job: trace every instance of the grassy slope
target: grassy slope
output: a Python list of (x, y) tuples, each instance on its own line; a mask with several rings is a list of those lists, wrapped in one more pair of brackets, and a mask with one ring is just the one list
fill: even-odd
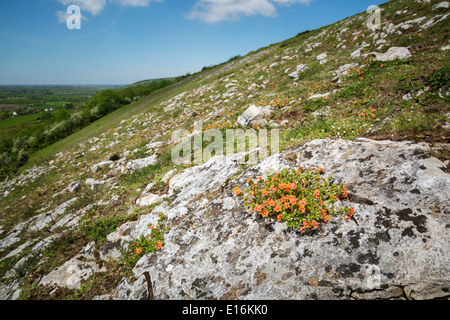
[[(52, 296), (43, 288), (34, 287), (33, 282), (39, 274), (46, 273), (74, 256), (90, 241), (95, 240), (99, 246), (108, 233), (114, 231), (117, 226), (148, 212), (151, 208), (134, 208), (133, 204), (148, 183), (158, 182), (152, 192), (162, 194), (167, 190), (167, 184), (159, 181), (164, 174), (175, 167), (170, 160), (171, 145), (165, 143), (158, 151), (158, 163), (136, 172), (115, 175), (104, 169), (92, 174), (90, 168), (111, 154), (129, 151), (128, 160), (147, 157), (145, 146), (159, 134), (158, 141), (169, 141), (173, 129), (184, 128), (192, 131), (194, 121), (203, 120), (203, 128), (224, 128), (235, 123), (238, 116), (251, 104), (272, 106), (276, 111), (267, 119), (279, 124), (283, 122), (280, 139), (282, 149), (293, 147), (316, 138), (339, 138), (350, 139), (360, 136), (384, 139), (411, 139), (433, 142), (449, 142), (448, 130), (443, 128), (449, 108), (449, 98), (440, 98), (437, 88), (431, 87), (418, 96), (419, 91), (428, 88), (425, 75), (435, 74), (438, 69), (449, 64), (449, 53), (440, 49), (448, 43), (449, 26), (448, 19), (422, 31), (419, 26), (437, 15), (444, 15), (447, 11), (431, 11), (431, 5), (423, 5), (412, 0), (398, 0), (382, 5), (384, 27), (390, 23), (397, 24), (424, 16), (428, 18), (400, 34), (388, 34), (384, 47), (379, 49), (372, 37), (372, 32), (365, 27), (365, 13), (258, 50), (246, 56), (206, 70), (114, 112), (71, 136), (33, 155), (22, 172), (36, 164), (44, 165), (46, 172), (33, 182), (14, 187), (9, 195), (0, 199), (0, 224), (6, 231), (36, 215), (41, 209), (50, 210), (72, 198), (72, 194), (60, 193), (70, 182), (89, 178), (100, 179), (115, 178), (113, 187), (100, 187), (93, 192), (85, 186), (77, 193), (78, 200), (67, 213), (74, 213), (90, 204), (118, 197), (115, 202), (105, 205), (96, 205), (83, 216), (78, 231), (68, 231), (38, 258), (33, 256), (20, 270), (24, 288), (23, 298), (44, 298), (67, 297), (74, 292), (61, 292)], [(413, 56), (411, 59), (382, 63), (372, 61), (370, 57), (348, 58), (364, 41), (370, 45), (361, 52), (384, 52), (391, 46), (408, 46)], [(95, 281), (104, 280), (105, 288), (114, 288), (114, 283), (126, 271), (112, 264), (106, 273)], [(337, 84), (331, 82), (333, 71), (352, 61), (359, 65)], [(85, 299), (107, 291), (88, 281), (87, 288), (75, 296)], [(31, 250), (27, 249), (19, 255), (1, 262), (0, 277)], [(302, 73), (297, 84), (288, 76), (301, 62), (309, 67)], [(29, 235), (22, 235), (21, 241), (0, 253), (0, 259), (29, 239)], [(326, 51), (328, 63), (320, 64), (316, 57)], [(311, 95), (329, 93), (325, 99), (307, 100)], [(448, 159), (448, 154), (443, 150), (434, 154), (443, 160)], [(401, 98), (412, 91), (415, 97), (406, 101)], [(310, 51), (306, 51), (308, 44), (322, 43)], [(230, 84), (234, 79), (236, 88), (233, 97)], [(181, 93), (187, 93), (176, 101), (169, 100)], [(395, 11), (407, 9), (409, 13), (397, 15)], [(60, 158), (54, 158), (57, 152), (64, 153)], [(172, 110), (163, 110), (173, 102)], [(50, 168), (46, 163), (51, 160), (55, 161)], [(257, 89), (250, 89), (251, 84), (259, 85)], [(49, 236), (43, 230), (39, 236)], [(74, 157), (75, 152), (81, 154), (78, 159)], [(114, 147), (106, 146), (114, 141)], [(215, 117), (209, 117), (215, 111)]]

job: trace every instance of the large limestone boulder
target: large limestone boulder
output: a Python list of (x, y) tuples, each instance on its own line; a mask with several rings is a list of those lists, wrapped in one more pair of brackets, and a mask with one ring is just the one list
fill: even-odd
[[(424, 143), (380, 141), (358, 139), (353, 141), (345, 140), (315, 140), (280, 155), (268, 158), (259, 164), (243, 171), (233, 181), (228, 178), (235, 175), (239, 167), (229, 162), (213, 162), (188, 169), (171, 180), (171, 195), (176, 199), (168, 208), (157, 208), (168, 216), (171, 228), (165, 237), (165, 245), (160, 251), (144, 256), (137, 264), (134, 270), (136, 280), (148, 271), (153, 281), (155, 299), (232, 299), (238, 296), (247, 299), (357, 299), (395, 298), (428, 299), (446, 296), (450, 287), (449, 218), (448, 200), (450, 196), (450, 175), (442, 170), (444, 166), (438, 159), (425, 157), (431, 146)], [(321, 166), (340, 183), (346, 183), (356, 213), (355, 220), (346, 221), (335, 218), (311, 234), (291, 233), (283, 223), (261, 220), (247, 212), (231, 190), (236, 186), (245, 189), (247, 178), (266, 174), (272, 168), (296, 167), (300, 165), (311, 167)], [(136, 282), (135, 288), (129, 292), (143, 292), (143, 282)], [(198, 176), (211, 183), (203, 187)], [(126, 292), (121, 292), (121, 297), (127, 297)]]
[(95, 273), (100, 272), (105, 272), (107, 267), (100, 267), (96, 262), (93, 253), (95, 242), (91, 242), (76, 256), (68, 261), (58, 268), (46, 275), (40, 280), (39, 284), (44, 285), (49, 285), (57, 287), (66, 287), (69, 289), (80, 289), (82, 281), (87, 279)]
[(238, 117), (237, 122), (238, 125), (244, 128), (248, 127), (249, 125), (253, 125), (255, 124), (261, 126), (265, 126), (267, 123), (264, 112), (254, 105), (251, 105), (242, 115)]
[(378, 53), (374, 52), (368, 53), (375, 56), (375, 60), (384, 62), (389, 61), (396, 60), (394, 59), (399, 59), (403, 60), (412, 57), (412, 55), (408, 49), (409, 48), (403, 47), (390, 47), (386, 53)]

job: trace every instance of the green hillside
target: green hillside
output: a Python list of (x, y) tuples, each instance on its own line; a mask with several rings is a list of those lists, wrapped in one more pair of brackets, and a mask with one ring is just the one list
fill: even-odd
[[(203, 134), (210, 129), (224, 130), (238, 127), (237, 120), (251, 105), (269, 108), (271, 112), (265, 115), (265, 124), (251, 126), (257, 129), (280, 129), (280, 151), (285, 151), (316, 139), (339, 139), (350, 140), (360, 137), (381, 140), (427, 142), (434, 146), (429, 154), (447, 164), (446, 172), (450, 172), (450, 150), (443, 145), (450, 142), (449, 128), (450, 104), (449, 86), (450, 50), (449, 6), (435, 6), (441, 1), (394, 0), (381, 5), (381, 26), (377, 29), (369, 29), (366, 24), (369, 14), (365, 12), (319, 29), (301, 33), (290, 39), (254, 51), (217, 66), (205, 69), (116, 110), (68, 137), (33, 154), (17, 176), (0, 185), (0, 242), (0, 275), (2, 283), (18, 283), (21, 299), (91, 299), (95, 296), (110, 293), (123, 277), (133, 278), (132, 270), (136, 262), (136, 256), (124, 255), (117, 261), (102, 261), (103, 271), (85, 280), (82, 289), (76, 290), (37, 285), (42, 276), (64, 264), (94, 240), (97, 249), (107, 241), (107, 235), (126, 223), (135, 221), (152, 211), (155, 206), (139, 206), (135, 203), (151, 182), (151, 191), (169, 204), (174, 200), (167, 196), (169, 182), (163, 176), (175, 169), (179, 172), (194, 165), (176, 165), (171, 161), (172, 133), (177, 129), (185, 129), (192, 133), (195, 123), (201, 122)], [(28, 228), (26, 232), (19, 233), (16, 242), (10, 231), (25, 226), (45, 212), (60, 209), (65, 204), (64, 214), (58, 216), (48, 228)], [(138, 242), (144, 247), (162, 241), (166, 225), (162, 217), (157, 225), (158, 238)], [(129, 164), (156, 154), (156, 162), (132, 171)], [(74, 229), (65, 225), (52, 227), (75, 212), (79, 213)], [(32, 251), (33, 246), (44, 240), (49, 243), (42, 250)], [(381, 55), (388, 52), (404, 54), (387, 60)], [(68, 188), (77, 181), (82, 182), (74, 195)], [(84, 183), (89, 179), (103, 182), (94, 188)], [(15, 273), (8, 272), (25, 257)], [(130, 86), (145, 85), (154, 80), (147, 80)], [(10, 254), (20, 247), (19, 253)]]

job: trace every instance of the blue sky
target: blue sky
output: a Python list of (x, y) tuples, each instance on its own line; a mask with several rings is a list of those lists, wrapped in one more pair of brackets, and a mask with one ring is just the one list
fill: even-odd
[[(244, 55), (251, 51), (286, 39), (308, 29), (312, 30), (367, 10), (370, 5), (378, 5), (387, 1), (366, 0), (130, 0), (1, 0), (0, 5), (0, 84), (127, 84), (146, 79), (177, 76), (198, 71), (205, 66), (221, 63), (238, 54)], [(79, 5), (82, 14), (81, 29), (68, 30), (66, 22), (67, 18), (66, 11), (69, 5)]]

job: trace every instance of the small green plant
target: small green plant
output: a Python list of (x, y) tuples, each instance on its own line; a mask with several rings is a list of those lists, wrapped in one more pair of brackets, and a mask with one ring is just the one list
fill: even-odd
[(158, 222), (156, 226), (151, 224), (147, 225), (151, 229), (151, 233), (147, 236), (142, 235), (137, 239), (135, 239), (128, 244), (125, 248), (123, 252), (123, 259), (122, 263), (128, 266), (132, 269), (138, 261), (143, 256), (148, 253), (155, 252), (161, 249), (164, 245), (164, 236), (167, 231), (168, 233), (169, 227), (167, 224), (167, 218), (162, 212), (158, 213), (159, 218)]
[(285, 169), (280, 172), (270, 175), (265, 179), (259, 176), (255, 182), (251, 177), (247, 181), (250, 187), (243, 193), (237, 186), (233, 190), (236, 195), (244, 200), (244, 204), (249, 210), (249, 214), (255, 212), (265, 218), (276, 217), (278, 221), (286, 222), (287, 226), (304, 232), (314, 229), (318, 229), (320, 221), (327, 222), (334, 216), (343, 216), (347, 222), (354, 213), (353, 207), (349, 206), (343, 206), (341, 200), (348, 198), (348, 191), (344, 184), (339, 185), (335, 184), (332, 177), (324, 178), (324, 168), (310, 169), (306, 169), (299, 167), (298, 169), (289, 171)]
[(449, 77), (450, 69), (450, 65), (446, 65), (438, 69), (429, 76), (425, 76), (425, 80), (427, 84), (429, 84), (432, 88), (449, 87), (450, 87), (450, 75)]

